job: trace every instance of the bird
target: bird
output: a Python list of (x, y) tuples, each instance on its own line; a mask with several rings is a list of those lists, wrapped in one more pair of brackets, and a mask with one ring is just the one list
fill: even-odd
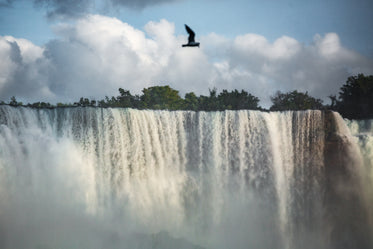
[(188, 39), (188, 43), (187, 44), (183, 44), (182, 47), (199, 47), (200, 43), (199, 42), (195, 42), (195, 34), (193, 30), (187, 25), (185, 23), (185, 28), (189, 35)]

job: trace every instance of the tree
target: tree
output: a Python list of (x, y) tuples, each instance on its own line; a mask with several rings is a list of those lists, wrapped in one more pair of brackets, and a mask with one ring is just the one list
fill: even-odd
[(42, 102), (38, 101), (40, 102), (35, 102), (31, 104), (29, 102), (27, 105), (28, 107), (37, 108), (51, 108), (55, 107), (51, 104), (47, 102)]
[(279, 91), (273, 96), (271, 96), (271, 100), (273, 104), (270, 108), (271, 111), (297, 110), (318, 109), (323, 109), (322, 101), (323, 100), (314, 98), (308, 95), (308, 92), (305, 93), (299, 92), (295, 90), (295, 91), (290, 92), (286, 93), (282, 93)]
[(60, 102), (58, 102), (56, 106), (59, 107), (69, 107), (70, 105), (69, 104), (65, 104)]
[(330, 98), (331, 102), (330, 107), (331, 109), (335, 109), (338, 102), (337, 99), (336, 95), (329, 95), (328, 97)]
[(9, 105), (13, 106), (17, 106), (22, 105), (22, 102), (17, 102), (16, 97), (14, 96), (12, 96), (10, 101), (9, 104)]
[(259, 98), (256, 97), (243, 90), (240, 91), (236, 90), (229, 92), (227, 90), (223, 90), (218, 96), (218, 101), (220, 104), (220, 110), (235, 110), (250, 109), (252, 110), (259, 109), (258, 102), (259, 104)]
[(120, 103), (119, 103), (118, 99), (113, 96), (110, 98), (107, 96), (105, 96), (105, 99), (100, 101), (98, 101), (98, 106), (101, 107), (105, 107), (103, 108), (110, 107), (120, 107)]
[(364, 76), (364, 74), (359, 74), (356, 76), (352, 76), (348, 78), (345, 84), (341, 87), (338, 100), (335, 105), (334, 109), (338, 111), (343, 117), (351, 119), (362, 119), (373, 118), (373, 75), (368, 76)]
[(119, 90), (120, 96), (117, 97), (118, 103), (120, 106), (121, 107), (128, 108), (133, 107), (133, 98), (135, 98), (131, 95), (130, 91), (119, 88)]
[(109, 107), (107, 103), (106, 104), (105, 100), (101, 100), (99, 101), (98, 102), (98, 107), (103, 107), (104, 108)]
[(177, 110), (181, 109), (183, 102), (182, 98), (179, 95), (178, 91), (171, 88), (167, 85), (165, 86), (157, 86), (146, 88), (143, 89), (143, 94), (140, 98), (142, 102), (143, 106), (143, 108), (156, 109), (160, 109)]
[(190, 110), (197, 111), (199, 107), (199, 100), (197, 96), (192, 92), (185, 94), (184, 101), (183, 109), (186, 110)]
[(87, 107), (85, 106), (90, 106), (90, 100), (87, 98), (85, 98), (81, 97), (79, 101), (80, 102), (75, 102), (74, 105), (78, 106)]
[(219, 108), (220, 106), (219, 101), (217, 95), (217, 89), (215, 88), (211, 89), (209, 89), (209, 96), (205, 96), (201, 95), (199, 98), (199, 110), (208, 111), (215, 111), (221, 109)]

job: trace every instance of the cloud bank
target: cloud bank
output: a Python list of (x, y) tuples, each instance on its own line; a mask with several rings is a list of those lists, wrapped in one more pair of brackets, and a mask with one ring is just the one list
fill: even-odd
[(341, 85), (345, 83), (348, 76), (359, 73), (373, 74), (373, 61), (343, 46), (337, 34), (315, 35), (312, 44), (303, 44), (290, 37), (284, 36), (272, 42), (257, 34), (246, 34), (230, 39), (213, 33), (196, 39), (201, 41), (201, 48), (181, 48), (181, 44), (186, 42), (187, 36), (174, 36), (175, 25), (167, 20), (148, 23), (143, 30), (136, 29), (130, 25), (117, 19), (98, 15), (88, 15), (72, 23), (62, 23), (54, 27), (57, 38), (40, 47), (25, 39), (18, 39), (8, 36), (0, 37), (0, 82), (0, 99), (7, 101), (12, 95), (27, 102), (41, 100), (55, 103), (60, 101), (73, 102), (82, 97), (101, 99), (106, 95), (117, 96), (119, 87), (138, 93), (145, 87), (168, 84), (183, 94), (192, 91), (198, 94), (207, 94), (209, 88), (228, 89), (244, 89), (260, 98), (262, 105), (268, 107), (270, 103), (269, 96), (278, 90), (285, 91), (295, 90), (306, 91), (313, 96), (325, 99), (331, 94), (337, 94)]

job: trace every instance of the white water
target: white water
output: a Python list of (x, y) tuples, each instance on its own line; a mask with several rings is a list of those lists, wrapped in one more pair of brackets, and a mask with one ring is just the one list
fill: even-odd
[[(336, 248), (335, 235), (341, 229), (328, 218), (332, 204), (328, 203), (329, 177), (326, 169), (324, 152), (327, 133), (325, 129), (325, 114), (319, 111), (268, 113), (251, 111), (195, 112), (142, 111), (125, 109), (76, 108), (41, 110), (18, 107), (0, 106), (0, 248), (9, 248), (212, 248)], [(368, 167), (371, 173), (372, 151), (362, 144), (366, 164), (353, 166), (360, 163), (360, 152), (358, 146), (351, 146), (352, 160), (348, 170), (359, 170), (357, 182)], [(343, 137), (351, 144), (355, 143), (339, 114), (331, 114), (337, 124), (342, 124), (338, 136)], [(357, 237), (351, 236), (347, 241), (353, 249), (372, 241), (359, 242)], [(355, 211), (364, 213), (367, 206), (371, 206), (370, 198), (356, 200), (364, 204)], [(365, 192), (365, 188), (356, 183), (351, 191), (347, 182), (347, 192)], [(356, 221), (346, 218), (346, 227), (353, 227)], [(339, 208), (344, 210), (344, 202), (339, 202)], [(340, 212), (343, 216), (351, 210), (346, 207), (346, 212)], [(370, 222), (362, 226), (371, 228)]]
[(365, 161), (365, 164), (370, 175), (371, 179), (373, 179), (373, 120), (365, 120), (355, 121), (345, 120), (347, 124), (351, 131), (351, 134), (357, 138), (359, 147), (360, 147)]
[(364, 168), (362, 174), (362, 179), (365, 186), (364, 186), (367, 204), (370, 208), (370, 223), (373, 224), (373, 120), (366, 120), (352, 121), (346, 119), (345, 121), (352, 134), (355, 138), (355, 143), (358, 145), (361, 156), (362, 164)]

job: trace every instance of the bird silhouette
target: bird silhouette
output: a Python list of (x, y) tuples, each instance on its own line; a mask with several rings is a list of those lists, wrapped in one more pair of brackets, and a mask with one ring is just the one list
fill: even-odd
[(199, 42), (195, 42), (195, 34), (193, 30), (187, 25), (185, 23), (185, 28), (189, 35), (188, 39), (188, 43), (187, 44), (183, 44), (182, 47), (199, 47), (200, 43)]

